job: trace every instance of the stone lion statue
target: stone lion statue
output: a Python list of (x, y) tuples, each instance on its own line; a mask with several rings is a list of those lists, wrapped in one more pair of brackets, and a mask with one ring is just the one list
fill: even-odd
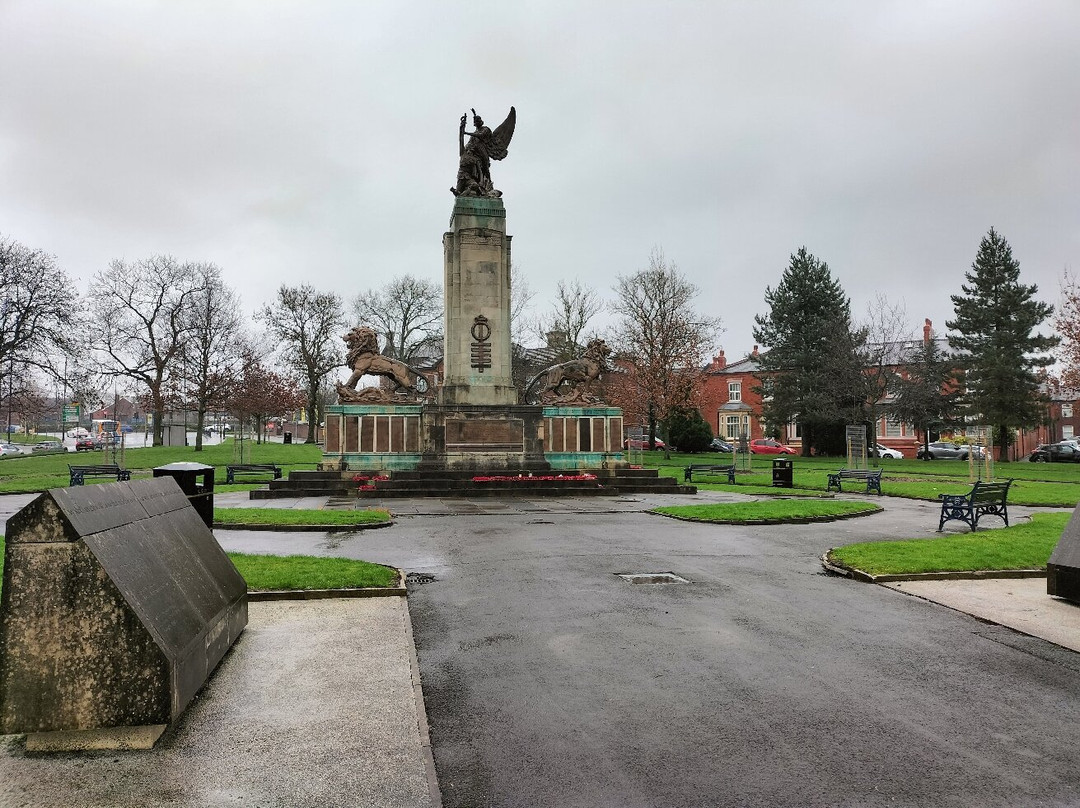
[(591, 393), (592, 383), (601, 377), (609, 368), (607, 360), (612, 351), (602, 339), (594, 339), (589, 342), (584, 353), (580, 358), (552, 366), (533, 377), (526, 387), (525, 397), (527, 402), (560, 404), (579, 403), (597, 403), (598, 399)]
[[(374, 403), (396, 400), (403, 394), (415, 399), (427, 391), (427, 383), (424, 376), (400, 361), (383, 356), (379, 352), (376, 332), (368, 326), (356, 326), (342, 337), (348, 349), (346, 366), (352, 368), (352, 373), (346, 384), (336, 384), (340, 403), (355, 403), (359, 402)], [(358, 382), (364, 375), (375, 375), (387, 378), (394, 382), (395, 387), (392, 392), (375, 387), (357, 389)]]

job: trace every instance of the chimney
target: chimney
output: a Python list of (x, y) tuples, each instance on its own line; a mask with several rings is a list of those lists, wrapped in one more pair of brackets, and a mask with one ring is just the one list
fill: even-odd
[(932, 336), (932, 321), (927, 317), (924, 322), (923, 331), (923, 336), (924, 344), (929, 344), (931, 340)]
[(759, 345), (755, 344), (749, 358), (756, 359), (759, 357)]
[(718, 355), (714, 356), (712, 363), (712, 370), (723, 370), (726, 366), (726, 358), (724, 349), (720, 349)]

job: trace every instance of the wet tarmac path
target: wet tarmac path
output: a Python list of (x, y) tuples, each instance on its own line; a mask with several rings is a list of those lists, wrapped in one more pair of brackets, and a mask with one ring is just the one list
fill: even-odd
[[(410, 588), (410, 606), (440, 786), (446, 806), (816, 806), (853, 805), (1004, 806), (1076, 804), (1080, 790), (1080, 726), (1073, 717), (1080, 690), (1080, 655), (891, 590), (823, 575), (817, 558), (829, 547), (861, 539), (934, 535), (936, 505), (884, 498), (885, 514), (822, 525), (742, 528), (677, 522), (639, 512), (648, 502), (613, 513), (561, 510), (402, 517), (392, 529), (346, 534), (243, 534), (218, 531), (227, 549), (343, 555), (391, 564), (424, 576)], [(630, 572), (674, 572), (690, 584), (631, 584), (617, 575)]]

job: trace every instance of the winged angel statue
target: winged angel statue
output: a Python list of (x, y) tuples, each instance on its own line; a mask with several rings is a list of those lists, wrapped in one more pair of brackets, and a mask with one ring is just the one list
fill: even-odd
[[(516, 110), (512, 106), (507, 117), (494, 131), (484, 125), (483, 119), (472, 109), (475, 132), (465, 132), (467, 115), (461, 115), (459, 131), (459, 148), (460, 162), (456, 186), (450, 190), (455, 196), (476, 197), (501, 197), (502, 192), (493, 187), (490, 172), (490, 160), (503, 160), (508, 155), (508, 147), (513, 136), (516, 122)], [(470, 138), (466, 146), (466, 137)]]

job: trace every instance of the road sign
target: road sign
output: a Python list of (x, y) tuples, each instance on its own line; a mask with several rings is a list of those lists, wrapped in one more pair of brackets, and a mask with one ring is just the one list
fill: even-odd
[(78, 423), (80, 416), (80, 406), (77, 402), (69, 405), (63, 405), (63, 421), (66, 423)]

